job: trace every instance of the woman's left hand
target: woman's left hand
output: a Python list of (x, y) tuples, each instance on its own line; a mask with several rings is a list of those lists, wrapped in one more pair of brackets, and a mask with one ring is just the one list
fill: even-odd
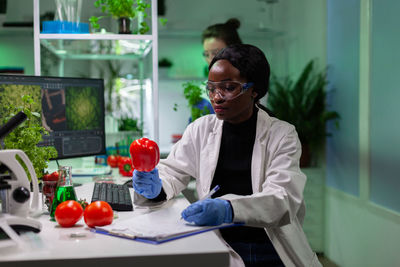
[(218, 199), (204, 199), (196, 202), (192, 204), (184, 210), (183, 210), (181, 214), (183, 219), (189, 222), (193, 222), (197, 225), (207, 226), (206, 225), (212, 226), (215, 225), (219, 225), (223, 223), (228, 223), (232, 222), (232, 208), (230, 202), (226, 200)]

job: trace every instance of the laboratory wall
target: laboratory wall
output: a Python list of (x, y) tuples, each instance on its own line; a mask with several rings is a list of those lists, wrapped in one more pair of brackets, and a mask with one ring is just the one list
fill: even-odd
[(400, 54), (396, 51), (400, 46), (399, 24), (397, 11), (400, 10), (400, 2), (392, 0), (376, 1), (372, 1), (371, 56), (371, 71), (370, 132), (371, 159), (371, 183), (370, 200), (374, 203), (381, 205), (394, 210), (400, 213), (400, 197), (397, 189), (400, 188), (400, 164), (397, 163), (400, 158), (400, 123), (396, 123), (397, 119), (400, 95), (399, 85), (400, 83)]
[[(34, 59), (33, 36), (33, 27), (29, 26), (23, 27), (2, 27), (3, 23), (14, 23), (27, 24), (33, 22), (33, 0), (13, 0), (11, 1), (7, 1), (7, 9), (5, 14), (0, 14), (0, 69), (18, 68), (19, 69), (23, 69), (25, 75), (34, 75)], [(88, 67), (88, 64), (83, 64), (81, 63), (66, 67), (65, 76), (78, 77), (83, 75)], [(55, 12), (55, 0), (40, 0), (40, 4), (41, 16), (47, 12)], [(92, 4), (87, 1), (83, 1), (83, 10), (88, 10), (88, 6)], [(58, 73), (57, 66), (53, 65), (49, 73)], [(82, 19), (87, 19), (89, 15), (84, 12)]]
[(399, 60), (396, 50), (400, 43), (398, 32), (399, 25), (397, 11), (400, 7), (399, 1), (391, 0), (380, 1), (376, 0), (328, 0), (327, 5), (327, 47), (328, 63), (331, 69), (329, 78), (337, 93), (328, 100), (341, 115), (340, 127), (327, 142), (327, 183), (325, 205), (325, 255), (340, 266), (400, 266), (400, 257), (398, 251), (398, 241), (400, 237), (400, 197), (398, 193), (399, 183), (399, 139), (400, 131), (396, 116), (396, 102), (399, 97)]
[(9, 33), (5, 34), (0, 34), (0, 69), (16, 68), (22, 68), (25, 74), (33, 75), (34, 71), (33, 58), (34, 60), (33, 45), (33, 39), (31, 36), (27, 37), (21, 34)]
[(359, 195), (358, 171), (359, 153), (359, 64), (360, 26), (360, 0), (352, 0), (350, 1), (328, 1), (327, 10), (327, 47), (328, 75), (328, 90), (331, 92), (328, 99), (330, 108), (339, 112), (341, 116), (339, 129), (338, 130), (332, 122), (328, 126), (329, 131), (334, 136), (327, 139), (327, 160), (329, 164), (327, 167), (326, 181), (328, 186), (336, 188), (353, 195)]
[[(325, 199), (324, 254), (340, 266), (400, 266), (398, 243), (400, 239), (399, 180), (399, 141), (400, 131), (396, 109), (399, 96), (399, 64), (397, 48), (400, 44), (396, 11), (400, 9), (400, 4), (395, 0), (285, 0), (273, 1), (205, 0), (201, 1), (165, 0), (167, 25), (159, 27), (159, 58), (168, 57), (173, 63), (172, 69), (159, 79), (160, 146), (168, 150), (172, 142), (172, 134), (181, 134), (187, 125), (190, 113), (183, 95), (182, 83), (193, 80), (200, 81), (207, 80), (204, 71), (206, 64), (202, 56), (201, 31), (210, 24), (221, 23), (232, 17), (239, 18), (242, 24), (239, 31), (244, 42), (257, 45), (264, 51), (270, 61), (272, 72), (280, 77), (289, 75), (297, 77), (309, 59), (316, 59), (318, 68), (328, 66), (329, 80), (329, 103), (331, 108), (339, 112), (341, 117), (339, 130), (329, 124), (333, 136), (327, 139), (326, 154), (326, 178)], [(33, 30), (9, 31), (0, 29), (0, 67), (23, 66), (26, 74), (33, 75)], [(87, 69), (82, 63), (65, 67), (67, 76), (79, 76), (79, 68)], [(14, 0), (8, 2), (19, 3), (22, 9), (26, 0)], [(178, 106), (178, 111), (173, 110), (175, 102)]]

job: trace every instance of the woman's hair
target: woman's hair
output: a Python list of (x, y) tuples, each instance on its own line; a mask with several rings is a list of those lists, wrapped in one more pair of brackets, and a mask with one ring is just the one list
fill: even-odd
[(209, 66), (209, 71), (217, 60), (228, 60), (234, 67), (240, 71), (241, 77), (246, 78), (248, 82), (253, 82), (254, 84), (253, 88), (257, 95), (255, 99), (256, 104), (267, 92), (269, 88), (270, 72), (270, 68), (269, 63), (263, 52), (255, 46), (247, 44), (235, 44), (227, 47), (220, 51), (212, 60)]
[(208, 27), (203, 31), (202, 36), (202, 43), (204, 43), (205, 39), (212, 38), (216, 38), (221, 40), (225, 42), (228, 47), (228, 45), (237, 44), (241, 44), (242, 42), (237, 31), (237, 30), (240, 26), (240, 22), (237, 18), (232, 18), (230, 19), (224, 23), (215, 24)]

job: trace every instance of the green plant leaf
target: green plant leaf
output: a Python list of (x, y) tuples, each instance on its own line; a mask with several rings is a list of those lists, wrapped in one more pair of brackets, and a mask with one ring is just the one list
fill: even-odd
[(200, 96), (202, 95), (202, 90), (200, 86), (201, 83), (194, 81), (189, 81), (191, 82), (186, 82), (182, 84), (184, 91), (183, 91), (185, 99), (187, 99), (188, 103), (189, 108), (190, 106), (192, 121), (193, 121), (202, 116), (210, 113), (210, 109), (209, 111), (207, 107), (204, 107), (202, 110), (194, 106), (204, 99)]
[(42, 117), (41, 116), (38, 112), (33, 112), (31, 113), (33, 117), (34, 116), (38, 118)]
[(163, 18), (159, 18), (159, 21), (162, 26), (165, 26), (167, 24), (168, 20), (169, 19)]
[(99, 18), (99, 17), (92, 16), (89, 20), (92, 27), (96, 29), (100, 28), (100, 26), (98, 22)]
[[(98, 0), (94, 2), (94, 6), (101, 9), (101, 12), (107, 14), (106, 16), (110, 16), (116, 19), (123, 17), (131, 18), (135, 18), (139, 11), (145, 19), (147, 16), (146, 10), (151, 6), (142, 0)], [(96, 17), (92, 16), (89, 20), (93, 28), (100, 28), (99, 20), (105, 16)], [(142, 27), (143, 29), (138, 31), (143, 33), (148, 32), (147, 25)]]
[(150, 28), (149, 27), (146, 22), (141, 22), (140, 24), (141, 28), (140, 26), (139, 31), (140, 34), (144, 34), (148, 32)]
[[(3, 114), (5, 118), (4, 122), (6, 122), (19, 112), (22, 111), (27, 115), (26, 121), (19, 125), (8, 135), (4, 139), (4, 149), (19, 149), (25, 152), (32, 163), (38, 178), (42, 177), (45, 168), (47, 168), (49, 160), (57, 157), (57, 150), (53, 147), (38, 147), (37, 145), (42, 139), (43, 134), (47, 135), (48, 133), (41, 125), (41, 118), (38, 112), (40, 109), (40, 94), (38, 94), (35, 99), (30, 95), (23, 95), (21, 98), (23, 105), (16, 107), (11, 104), (2, 108), (7, 111)], [(29, 178), (31, 177), (25, 165), (25, 170)], [(6, 95), (2, 96), (6, 99)]]
[(310, 60), (306, 65), (296, 81), (292, 80), (289, 76), (279, 80), (275, 75), (272, 75), (268, 99), (268, 105), (271, 110), (278, 118), (286, 121), (294, 125), (302, 143), (307, 143), (312, 147), (316, 147), (320, 145), (328, 134), (326, 131), (326, 121), (334, 120), (338, 125), (339, 114), (334, 111), (327, 111), (326, 102), (326, 93), (325, 88), (327, 84), (326, 75), (326, 70), (318, 72), (314, 70), (314, 61)]

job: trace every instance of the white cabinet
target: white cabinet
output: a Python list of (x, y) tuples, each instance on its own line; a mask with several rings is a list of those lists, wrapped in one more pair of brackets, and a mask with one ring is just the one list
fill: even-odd
[[(145, 127), (144, 131), (148, 137), (158, 142), (159, 138), (158, 113), (158, 30), (157, 7), (157, 0), (151, 0), (151, 27), (150, 34), (141, 35), (127, 34), (102, 34), (98, 33), (82, 34), (44, 34), (40, 33), (40, 0), (34, 0), (34, 47), (35, 75), (41, 75), (41, 46), (45, 46), (50, 51), (59, 59), (58, 73), (59, 77), (64, 75), (64, 62), (67, 60), (128, 60), (137, 61), (139, 65), (139, 79), (144, 82), (140, 82), (141, 99), (140, 103), (141, 117), (140, 115), (142, 126), (145, 117)], [(149, 81), (145, 82), (143, 78), (145, 69), (149, 71)], [(102, 50), (105, 44), (114, 49)], [(146, 64), (151, 66), (142, 66)]]

